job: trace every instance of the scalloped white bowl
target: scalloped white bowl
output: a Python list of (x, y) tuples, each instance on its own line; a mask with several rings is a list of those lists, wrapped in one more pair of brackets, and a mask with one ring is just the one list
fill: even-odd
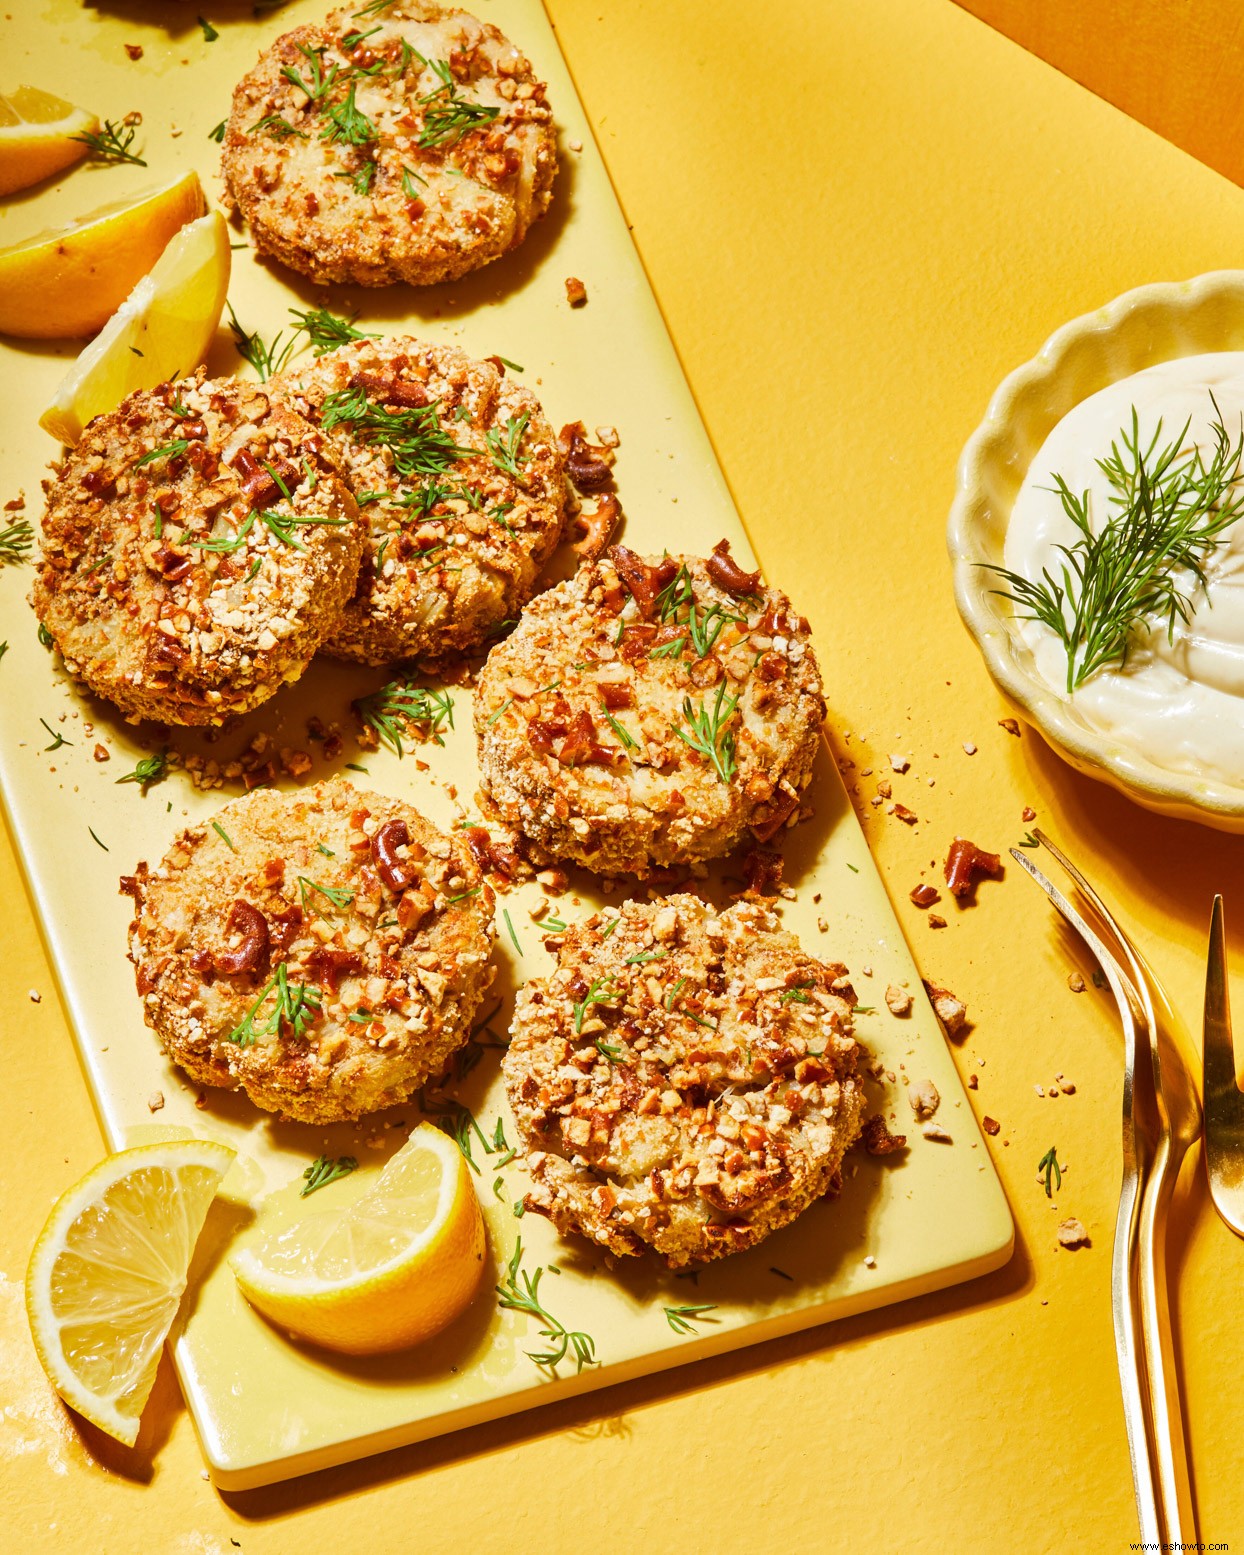
[(970, 438), (960, 458), (947, 535), (958, 608), (997, 685), (1020, 713), (1078, 770), (1113, 785), (1150, 810), (1244, 833), (1244, 785), (1168, 770), (1143, 749), (1089, 726), (1073, 702), (1040, 678), (1009, 601), (992, 592), (998, 582), (986, 565), (1001, 563), (1012, 506), (1030, 464), (1052, 429), (1072, 408), (1093, 393), (1156, 363), (1198, 353), (1244, 349), (1244, 270), (1211, 272), (1186, 282), (1151, 284), (1126, 293), (1097, 311), (1073, 320), (1056, 331), (1032, 360), (1012, 372), (995, 391), (984, 420)]

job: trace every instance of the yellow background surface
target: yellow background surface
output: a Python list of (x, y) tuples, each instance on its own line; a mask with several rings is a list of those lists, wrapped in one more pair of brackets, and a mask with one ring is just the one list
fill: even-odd
[[(18, 876), (7, 854), (0, 870), (5, 932), (0, 1123), (6, 1148), (0, 1246), (0, 1522), (15, 1549), (167, 1552), (508, 1549), (526, 1551), (817, 1550), (863, 1542), (878, 1550), (1122, 1549), (1136, 1533), (1109, 1318), (1109, 1251), (1119, 1174), (1120, 1041), (1101, 994), (1068, 990), (1076, 957), (1017, 868), (935, 932), (906, 899), (957, 831), (999, 850), (1020, 840), (1024, 805), (1091, 871), (1192, 1018), (1199, 1007), (1210, 894), (1222, 888), (1239, 927), (1242, 841), (1153, 817), (1067, 769), (1029, 733), (1017, 739), (954, 610), (942, 537), (957, 455), (997, 382), (1062, 322), (1129, 287), (1242, 262), (1244, 194), (945, 0), (794, 0), (767, 22), (742, 0), (631, 0), (625, 5), (550, 0), (550, 10), (720, 458), (765, 566), (811, 617), (829, 688), (832, 732), (872, 845), (923, 970), (967, 999), (973, 1023), (955, 1058), (980, 1084), (974, 1100), (1003, 1127), (991, 1146), (1016, 1216), (1020, 1244), (1009, 1268), (966, 1287), (269, 1490), (224, 1498), (203, 1481), (193, 1432), (164, 1365), (135, 1456), (78, 1431), (49, 1396), (31, 1354), (19, 1294), (27, 1250), (53, 1198), (99, 1156), (99, 1136)], [(1238, 1445), (1244, 1434), (1244, 1336), (1237, 1318), (1244, 1249), (1213, 1217), (1197, 1163), (1185, 1180), (1171, 1256), (1202, 1539), (1244, 1539)], [(891, 751), (913, 758), (893, 793), (921, 817), (910, 829), (868, 803)], [(1035, 1162), (1053, 1144), (1070, 1169), (1052, 1204), (1036, 1183)], [(1085, 1221), (1093, 1246), (1073, 1254), (1055, 1250), (1054, 1225), (1068, 1213)], [(54, 87), (54, 50), (5, 68)], [(123, 89), (125, 59), (101, 61), (101, 84)], [(1076, 1094), (1037, 1098), (1062, 1071)]]

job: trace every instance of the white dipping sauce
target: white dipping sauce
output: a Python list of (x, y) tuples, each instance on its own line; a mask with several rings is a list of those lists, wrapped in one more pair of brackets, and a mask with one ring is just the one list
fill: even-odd
[[(1244, 783), (1244, 516), (1226, 531), (1204, 565), (1208, 588), (1202, 591), (1189, 573), (1185, 590), (1193, 599), (1188, 624), (1177, 624), (1173, 644), (1167, 641), (1165, 623), (1135, 633), (1125, 668), (1108, 665), (1072, 693), (1076, 710), (1091, 727), (1174, 771)], [(1072, 544), (1079, 536), (1052, 487), (1057, 473), (1077, 496), (1088, 490), (1090, 523), (1096, 532), (1117, 507), (1110, 504), (1112, 488), (1096, 464), (1131, 427), (1133, 405), (1139, 417), (1141, 449), (1147, 448), (1160, 419), (1162, 448), (1191, 420), (1187, 444), (1197, 442), (1209, 463), (1213, 442), (1209, 429), (1215, 418), (1211, 390), (1233, 448), (1239, 437), (1244, 409), (1244, 351), (1188, 357), (1157, 365), (1110, 386), (1079, 404), (1053, 429), (1031, 465), (1015, 501), (1004, 547), (1004, 566), (1035, 582), (1046, 568), (1060, 581), (1063, 558), (1053, 547)], [(1038, 673), (1053, 689), (1066, 696), (1067, 657), (1063, 643), (1041, 622), (1023, 621), (1019, 630), (1035, 655)]]

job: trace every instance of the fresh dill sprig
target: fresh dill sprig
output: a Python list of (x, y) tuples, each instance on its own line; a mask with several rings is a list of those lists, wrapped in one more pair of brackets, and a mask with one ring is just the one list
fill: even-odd
[(322, 897), (330, 906), (338, 911), (342, 911), (353, 902), (355, 894), (353, 888), (324, 886), (306, 876), (296, 876), (300, 891), (302, 909), (307, 918), (324, 917), (328, 916), (321, 910), (316, 908), (314, 900), (316, 896)]
[(219, 33), (217, 29), (201, 15), (197, 19), (202, 30), (205, 43), (210, 43), (215, 41), (219, 38)]
[(576, 1035), (581, 1034), (584, 1022), (589, 1009), (598, 1004), (609, 1004), (616, 999), (618, 992), (616, 979), (610, 976), (594, 980), (584, 997), (574, 1005), (574, 1030)]
[(424, 66), (431, 69), (442, 84), (437, 88), (417, 100), (424, 109), (424, 126), (416, 143), (423, 148), (441, 146), (454, 142), (470, 130), (491, 122), (500, 114), (500, 108), (487, 106), (461, 95), (448, 63), (444, 60), (430, 60), (418, 55)]
[(336, 518), (320, 515), (297, 516), (278, 512), (274, 509), (262, 509), (257, 511), (259, 518), (276, 537), (294, 550), (305, 551), (306, 547), (295, 537), (294, 530), (298, 527), (310, 527), (317, 526), (342, 527), (351, 522), (346, 518)]
[(369, 695), (355, 700), (352, 705), (365, 725), (373, 729), (381, 741), (392, 749), (399, 758), (404, 754), (403, 740), (410, 737), (411, 728), (418, 731), (420, 737), (443, 745), (442, 729), (453, 728), (453, 700), (449, 691), (435, 691), (393, 680)]
[(334, 65), (325, 73), (323, 66), (324, 47), (313, 49), (298, 43), (297, 48), (308, 63), (309, 80), (291, 65), (283, 66), (281, 73), (282, 77), (303, 92), (310, 102), (320, 102), (331, 88), (339, 73), (339, 67)]
[(184, 453), (189, 446), (189, 439), (176, 439), (169, 443), (152, 449), (135, 461), (134, 468), (139, 468), (159, 460), (175, 458)]
[(280, 114), (273, 113), (265, 116), (250, 127), (246, 132), (249, 137), (264, 132), (269, 139), (286, 140), (290, 138), (309, 139), (306, 133), (298, 129)]
[(31, 549), (33, 542), (33, 530), (28, 520), (19, 519), (0, 530), (0, 565), (18, 564), (25, 559), (25, 553)]
[(357, 84), (351, 83), (346, 98), (341, 102), (326, 109), (326, 117), (331, 122), (321, 131), (320, 139), (330, 143), (339, 143), (357, 147), (365, 145), (377, 138), (375, 125), (371, 119), (357, 108), (356, 101)]
[(716, 698), (710, 710), (702, 700), (698, 708), (692, 704), (689, 694), (683, 698), (682, 714), (687, 726), (686, 731), (680, 725), (670, 725), (671, 731), (689, 747), (705, 757), (713, 767), (722, 783), (729, 784), (737, 774), (734, 732), (726, 727), (738, 704), (739, 697), (737, 693), (727, 697), (724, 680), (718, 687)]
[(212, 827), (219, 835), (231, 852), (237, 853), (237, 850), (231, 838), (222, 825), (217, 821), (213, 820), (211, 823)]
[(523, 478), (518, 463), (518, 456), (529, 419), (529, 412), (525, 411), (519, 416), (507, 418), (503, 435), (501, 431), (493, 429), (486, 432), (485, 440), (492, 463), (500, 470), (520, 484)]
[(599, 1036), (594, 1039), (594, 1044), (599, 1053), (611, 1063), (616, 1063), (623, 1057), (623, 1049), (619, 1046), (607, 1043)]
[(292, 308), (288, 310), (295, 321), (295, 329), (306, 337), (314, 356), (318, 358), (341, 345), (357, 340), (380, 338), (376, 333), (357, 330), (354, 326), (356, 314), (346, 318), (335, 314), (326, 308), (302, 310)]
[(595, 1343), (588, 1334), (578, 1331), (570, 1331), (548, 1311), (539, 1299), (539, 1288), (544, 1269), (538, 1266), (532, 1275), (520, 1269), (523, 1251), (521, 1238), (517, 1238), (514, 1251), (506, 1267), (506, 1278), (495, 1287), (500, 1308), (519, 1311), (535, 1318), (542, 1324), (540, 1334), (548, 1343), (548, 1349), (540, 1352), (525, 1352), (536, 1365), (552, 1373), (573, 1352), (577, 1374), (587, 1365), (595, 1363)]
[(353, 18), (357, 20), (376, 15), (380, 15), (394, 4), (396, 0), (369, 0), (362, 8), (352, 13)]
[(1069, 695), (1104, 665), (1125, 665), (1131, 647), (1147, 623), (1164, 624), (1168, 642), (1173, 642), (1177, 623), (1188, 622), (1196, 592), (1206, 587), (1205, 562), (1223, 542), (1222, 535), (1244, 512), (1244, 490), (1238, 490), (1244, 459), (1244, 419), (1238, 440), (1232, 443), (1212, 393), (1215, 417), (1209, 429), (1214, 445), (1208, 464), (1201, 447), (1186, 445), (1190, 422), (1164, 446), (1160, 419), (1148, 443), (1142, 446), (1138, 413), (1133, 406), (1131, 425), (1112, 445), (1110, 456), (1096, 461), (1112, 490), (1111, 511), (1096, 534), (1092, 528), (1089, 491), (1077, 496), (1058, 473), (1053, 489), (1079, 537), (1070, 544), (1054, 547), (1064, 557), (1058, 579), (1047, 566), (1038, 582), (1000, 566), (985, 564), (1008, 584), (994, 592), (1014, 603), (1021, 618), (1041, 622), (1062, 642), (1067, 658), (1066, 688)]
[(103, 851), (111, 851), (108, 847), (99, 837), (92, 828), (88, 826), (88, 831), (93, 840)]
[(53, 743), (44, 748), (45, 752), (55, 751), (63, 746), (75, 743), (68, 740), (49, 725), (46, 720), (40, 717), (39, 721), (45, 729), (53, 738)]
[(702, 1314), (716, 1310), (716, 1303), (682, 1305), (663, 1308), (669, 1326), (676, 1334), (693, 1334), (697, 1331), (694, 1325), (696, 1320), (717, 1321), (713, 1319), (703, 1319)]
[(137, 131), (135, 124), (106, 120), (101, 131), (83, 133), (69, 138), (88, 146), (94, 159), (147, 166), (146, 161), (132, 150)]
[(366, 195), (370, 193), (377, 169), (376, 163), (369, 161), (364, 161), (358, 168), (337, 173), (332, 176), (338, 179), (349, 181), (357, 194)]
[(1026, 831), (1018, 845), (1023, 848), (1030, 849), (1037, 849), (1040, 845), (1039, 840), (1032, 831)]
[(136, 783), (140, 785), (141, 792), (145, 797), (148, 787), (163, 780), (168, 775), (169, 767), (167, 750), (140, 760), (132, 771), (115, 780), (117, 784)]
[[(695, 596), (693, 579), (686, 565), (682, 564), (674, 578), (657, 596), (657, 609), (661, 622), (686, 627), (697, 658), (703, 659), (711, 652), (724, 627), (730, 622), (743, 623), (746, 618), (728, 610), (720, 604), (715, 604), (702, 614)], [(680, 652), (687, 638), (683, 638), (650, 651), (649, 658), (666, 657)], [(686, 615), (679, 614), (685, 607)]]
[(638, 749), (638, 743), (630, 733), (613, 715), (602, 702), (602, 711), (606, 720), (615, 734), (619, 739), (625, 749), (631, 750)]
[(55, 641), (45, 623), (40, 621), (38, 626), (37, 635), (37, 639), (41, 645), (46, 649), (52, 649), (55, 645)]
[(508, 909), (503, 909), (503, 916), (510, 939), (518, 955), (522, 958), (523, 954), (522, 948), (513, 925)]
[(234, 336), (235, 347), (239, 355), (255, 369), (262, 381), (266, 381), (270, 375), (281, 370), (287, 364), (297, 345), (298, 332), (294, 330), (288, 342), (282, 345), (283, 332), (277, 334), (270, 343), (264, 341), (258, 333), (250, 333), (239, 323), (231, 303), (228, 306), (230, 328)]
[(299, 1197), (305, 1197), (357, 1170), (358, 1162), (354, 1156), (343, 1156), (335, 1159), (326, 1155), (321, 1155), (302, 1173), (305, 1183), (300, 1192)]
[[(312, 985), (301, 983), (291, 989), (285, 962), (280, 962), (275, 972), (247, 1013), (226, 1039), (242, 1047), (252, 1046), (262, 1037), (277, 1036), (283, 1025), (288, 1026), (296, 1037), (302, 1037), (307, 1027), (319, 1014), (322, 1000), (321, 991)], [(261, 1023), (257, 1025), (256, 1018), (269, 997), (275, 993), (275, 1004)]]
[(1037, 1164), (1037, 1171), (1044, 1174), (1044, 1184), (1047, 1198), (1052, 1198), (1054, 1192), (1061, 1188), (1062, 1175), (1057, 1156), (1056, 1146), (1052, 1146)]
[(208, 132), (208, 138), (218, 143), (223, 143), (223, 141), (227, 127), (227, 120), (222, 120)]
[(396, 470), (404, 480), (414, 480), (421, 476), (441, 474), (457, 460), (470, 455), (474, 450), (458, 446), (440, 425), (437, 403), (390, 410), (370, 400), (361, 388), (341, 390), (326, 398), (321, 411), (321, 423), (326, 432), (340, 425), (348, 426), (352, 437), (363, 443), (388, 448)]

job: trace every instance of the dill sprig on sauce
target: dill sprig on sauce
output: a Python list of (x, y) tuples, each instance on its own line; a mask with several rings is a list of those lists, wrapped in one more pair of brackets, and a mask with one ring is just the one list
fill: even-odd
[(0, 530), (0, 565), (15, 564), (25, 559), (25, 553), (30, 550), (33, 542), (33, 530), (28, 520), (18, 519)]
[(697, 1331), (694, 1325), (696, 1321), (717, 1321), (713, 1319), (704, 1319), (703, 1314), (716, 1310), (716, 1303), (703, 1303), (664, 1307), (663, 1310), (670, 1328), (677, 1334), (693, 1334)]
[(130, 164), (145, 167), (147, 162), (132, 149), (137, 132), (136, 125), (106, 120), (101, 131), (83, 133), (69, 138), (87, 145), (94, 159)]
[(148, 787), (163, 780), (169, 773), (169, 764), (167, 750), (162, 752), (140, 759), (132, 771), (115, 780), (116, 784), (137, 783), (140, 787), (141, 793), (145, 796)]
[(325, 308), (302, 310), (291, 308), (289, 311), (295, 322), (295, 329), (306, 337), (314, 356), (318, 358), (341, 345), (357, 340), (380, 338), (376, 333), (357, 330), (354, 326), (357, 313), (347, 318), (337, 315)]
[(1003, 567), (985, 564), (1009, 585), (994, 592), (1015, 604), (1022, 618), (1042, 622), (1063, 644), (1067, 657), (1066, 687), (1069, 694), (1107, 664), (1125, 665), (1133, 642), (1148, 622), (1164, 623), (1168, 642), (1173, 642), (1177, 623), (1188, 622), (1196, 592), (1207, 587), (1204, 564), (1223, 542), (1222, 535), (1244, 512), (1244, 491), (1235, 491), (1244, 461), (1244, 419), (1238, 439), (1233, 444), (1211, 392), (1216, 417), (1209, 428), (1214, 448), (1208, 463), (1200, 447), (1186, 445), (1190, 420), (1174, 439), (1162, 446), (1160, 419), (1148, 443), (1142, 446), (1137, 408), (1133, 407), (1131, 425), (1096, 464), (1112, 487), (1111, 512), (1097, 534), (1092, 529), (1088, 491), (1078, 497), (1057, 473), (1053, 489), (1079, 536), (1072, 544), (1054, 547), (1064, 558), (1059, 578), (1046, 566), (1038, 583)]
[(589, 1335), (580, 1331), (569, 1331), (540, 1301), (539, 1288), (544, 1269), (538, 1266), (532, 1275), (520, 1269), (523, 1251), (521, 1238), (517, 1238), (514, 1251), (506, 1267), (506, 1278), (495, 1287), (500, 1308), (519, 1311), (535, 1318), (541, 1323), (540, 1336), (548, 1342), (548, 1350), (524, 1353), (538, 1366), (552, 1372), (572, 1353), (576, 1364), (576, 1372), (581, 1372), (586, 1365), (595, 1363), (595, 1343)]
[(306, 1184), (301, 1188), (299, 1196), (305, 1197), (357, 1170), (358, 1162), (354, 1156), (343, 1156), (335, 1159), (326, 1155), (321, 1155), (302, 1174)]

